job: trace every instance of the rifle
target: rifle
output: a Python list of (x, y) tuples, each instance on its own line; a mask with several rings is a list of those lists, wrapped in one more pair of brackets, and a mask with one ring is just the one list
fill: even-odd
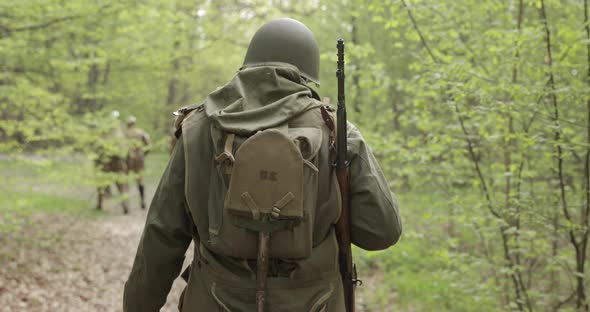
[(355, 308), (354, 291), (357, 282), (356, 269), (352, 261), (350, 229), (349, 185), (349, 175), (347, 157), (347, 123), (345, 102), (344, 85), (345, 74), (344, 71), (344, 40), (339, 38), (337, 42), (338, 56), (336, 75), (338, 79), (337, 107), (336, 156), (336, 173), (341, 195), (341, 214), (336, 226), (336, 233), (339, 246), (339, 261), (340, 271), (343, 283), (345, 303), (347, 312), (354, 312)]

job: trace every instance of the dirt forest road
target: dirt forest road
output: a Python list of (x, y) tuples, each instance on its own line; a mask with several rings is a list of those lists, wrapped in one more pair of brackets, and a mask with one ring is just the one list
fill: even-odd
[[(0, 268), (0, 311), (5, 312), (29, 311), (33, 312), (48, 311), (122, 311), (123, 286), (129, 273), (146, 216), (146, 212), (135, 208), (130, 215), (123, 215), (119, 209), (110, 206), (103, 216), (90, 219), (59, 215), (32, 216), (31, 224), (36, 225), (25, 229), (15, 238), (0, 237), (0, 250), (7, 261)], [(177, 278), (166, 305), (161, 311), (179, 311), (175, 307), (185, 282)], [(189, 254), (187, 260), (193, 257)]]

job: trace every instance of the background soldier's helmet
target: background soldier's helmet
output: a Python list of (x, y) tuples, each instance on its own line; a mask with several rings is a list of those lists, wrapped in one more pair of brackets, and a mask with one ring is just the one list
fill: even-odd
[(282, 62), (291, 64), (297, 67), (305, 79), (313, 82), (319, 85), (319, 61), (320, 57), (318, 44), (311, 30), (297, 20), (286, 18), (282, 18), (272, 20), (264, 25), (256, 32), (249, 45), (243, 65), (250, 65), (271, 62)]
[(136, 117), (134, 116), (129, 116), (127, 120), (127, 125), (130, 126), (134, 125), (136, 122)]

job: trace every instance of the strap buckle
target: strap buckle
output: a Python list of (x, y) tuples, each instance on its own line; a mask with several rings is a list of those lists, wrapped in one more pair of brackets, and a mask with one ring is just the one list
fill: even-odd
[(353, 267), (351, 279), (351, 282), (354, 288), (355, 287), (362, 286), (363, 283), (361, 279), (359, 279), (357, 273), (356, 264), (353, 263)]

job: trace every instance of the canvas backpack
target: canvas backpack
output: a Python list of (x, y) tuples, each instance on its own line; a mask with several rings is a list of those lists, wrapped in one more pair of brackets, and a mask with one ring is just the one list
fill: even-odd
[(220, 194), (209, 194), (209, 222), (210, 246), (213, 251), (228, 256), (249, 259), (257, 258), (260, 233), (270, 233), (269, 258), (306, 258), (311, 254), (312, 244), (314, 211), (317, 203), (318, 177), (318, 153), (322, 144), (323, 133), (320, 127), (289, 128), (286, 124), (279, 127), (259, 131), (249, 136), (244, 136), (224, 131), (212, 126), (211, 133), (216, 152), (214, 173), (211, 175), (210, 190)]

